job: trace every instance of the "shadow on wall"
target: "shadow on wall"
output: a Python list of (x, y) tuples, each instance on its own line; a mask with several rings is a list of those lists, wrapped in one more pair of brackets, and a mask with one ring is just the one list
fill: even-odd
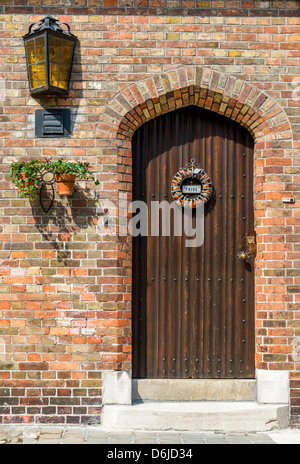
[[(60, 196), (55, 192), (56, 197), (52, 208), (47, 214), (43, 211), (38, 199), (31, 201), (32, 213), (35, 228), (41, 233), (41, 242), (35, 244), (35, 249), (50, 250), (57, 250), (56, 266), (72, 266), (71, 260), (76, 258), (88, 258), (88, 250), (95, 250), (95, 243), (100, 237), (96, 235), (97, 225), (99, 221), (99, 215), (97, 208), (99, 201), (97, 197), (98, 192), (86, 186), (75, 184), (74, 192), (72, 196)], [(82, 243), (91, 241), (93, 241), (93, 247), (88, 243), (83, 247)], [(88, 240), (86, 236), (87, 231), (90, 235)]]

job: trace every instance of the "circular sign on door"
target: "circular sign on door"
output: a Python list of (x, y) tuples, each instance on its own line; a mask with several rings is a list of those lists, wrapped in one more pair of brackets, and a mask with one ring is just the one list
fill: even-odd
[(191, 159), (191, 162), (189, 163), (187, 168), (181, 168), (174, 176), (172, 180), (172, 186), (171, 191), (173, 199), (179, 206), (191, 208), (199, 207), (200, 204), (205, 203), (211, 198), (213, 190), (212, 182), (206, 172), (195, 163), (195, 159)]

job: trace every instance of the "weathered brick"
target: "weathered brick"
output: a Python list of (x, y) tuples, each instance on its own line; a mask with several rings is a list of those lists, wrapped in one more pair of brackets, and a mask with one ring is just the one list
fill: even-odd
[(18, 364), (16, 363), (10, 363), (0, 362), (0, 371), (13, 370), (17, 370), (18, 368)]

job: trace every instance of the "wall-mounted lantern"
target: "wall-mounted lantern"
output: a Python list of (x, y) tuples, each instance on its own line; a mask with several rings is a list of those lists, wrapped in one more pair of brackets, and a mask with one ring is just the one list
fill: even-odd
[[(68, 28), (66, 30), (59, 26), (56, 19), (50, 16), (46, 16), (38, 25), (32, 24), (29, 28), (28, 33), (23, 37), (26, 53), (27, 67), (30, 86), (30, 90), (32, 94), (59, 94), (63, 95), (68, 93), (70, 77), (72, 68), (75, 45), (77, 37), (70, 32), (70, 28), (66, 23), (62, 23)], [(33, 29), (34, 25), (38, 27)]]

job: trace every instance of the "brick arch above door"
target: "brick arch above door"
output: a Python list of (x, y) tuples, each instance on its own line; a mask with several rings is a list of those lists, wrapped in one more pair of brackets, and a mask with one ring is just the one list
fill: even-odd
[(130, 141), (135, 131), (144, 123), (160, 115), (185, 106), (195, 105), (225, 116), (237, 122), (251, 133), (255, 141), (275, 141), (292, 140), (292, 133), (290, 124), (286, 114), (279, 104), (272, 98), (255, 86), (234, 76), (229, 75), (207, 68), (189, 66), (179, 68), (130, 84), (117, 94), (107, 105), (104, 109), (97, 127), (97, 137)]
[[(255, 226), (257, 237), (257, 250), (255, 262), (255, 314), (256, 336), (256, 367), (262, 378), (271, 379), (275, 377), (264, 377), (264, 371), (272, 370), (285, 375), (277, 377), (281, 383), (282, 390), (288, 396), (286, 381), (286, 373), (292, 381), (299, 381), (298, 367), (292, 355), (294, 347), (291, 342), (291, 336), (295, 333), (294, 318), (294, 304), (289, 297), (293, 291), (292, 284), (296, 282), (293, 272), (293, 260), (297, 259), (297, 252), (290, 238), (294, 226), (286, 225), (285, 220), (294, 211), (286, 212), (292, 206), (282, 203), (283, 197), (293, 197), (295, 189), (293, 183), (298, 171), (292, 167), (294, 162), (297, 148), (288, 118), (280, 103), (254, 85), (241, 79), (237, 76), (228, 75), (206, 67), (186, 66), (152, 76), (128, 85), (111, 99), (102, 111), (96, 130), (96, 146), (103, 148), (108, 156), (107, 163), (116, 162), (115, 194), (119, 191), (132, 194), (132, 136), (138, 128), (148, 121), (160, 115), (185, 106), (195, 105), (232, 119), (248, 130), (255, 140), (254, 197)], [(120, 353), (109, 353), (109, 361), (103, 364), (103, 369), (131, 369), (131, 323), (132, 290), (129, 277), (132, 273), (132, 251), (131, 236), (120, 238), (116, 264), (126, 289), (123, 295), (117, 294), (115, 299), (122, 303), (124, 321), (116, 320), (116, 327), (123, 327), (122, 340), (126, 339)], [(282, 353), (278, 354), (274, 333), (274, 327), (278, 327), (283, 339)], [(299, 425), (299, 415), (295, 407), (295, 412), (291, 411), (292, 420)], [(277, 242), (278, 232), (283, 236), (282, 245)], [(266, 381), (265, 391), (273, 388)], [(106, 194), (111, 196), (111, 190)]]

